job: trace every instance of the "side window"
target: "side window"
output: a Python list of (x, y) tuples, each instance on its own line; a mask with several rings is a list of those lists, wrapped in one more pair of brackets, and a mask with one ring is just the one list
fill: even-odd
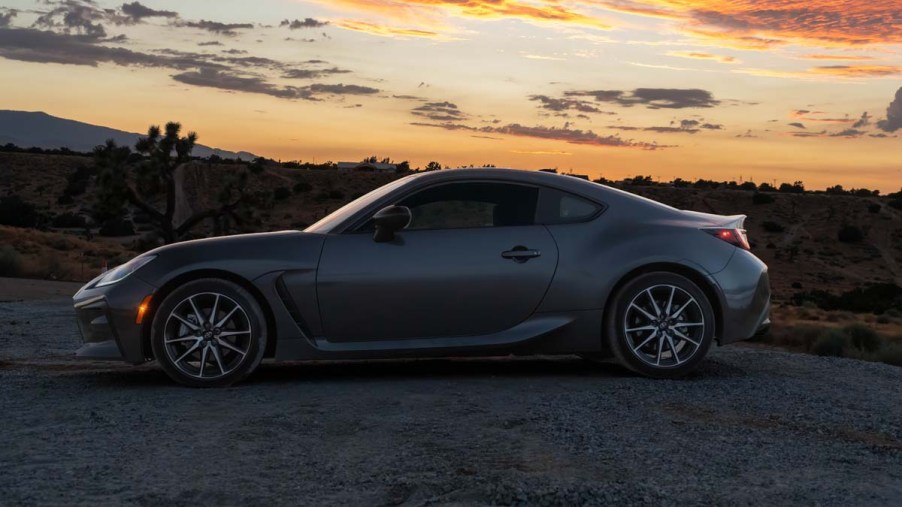
[(534, 222), (538, 196), (538, 188), (511, 184), (482, 182), (468, 182), (442, 185), (424, 190), (406, 198), (397, 204), (410, 208), (412, 217), (408, 230), (469, 228), (532, 225)]
[(600, 205), (578, 196), (554, 189), (546, 188), (542, 190), (537, 222), (548, 225), (586, 221), (594, 216), (602, 209)]

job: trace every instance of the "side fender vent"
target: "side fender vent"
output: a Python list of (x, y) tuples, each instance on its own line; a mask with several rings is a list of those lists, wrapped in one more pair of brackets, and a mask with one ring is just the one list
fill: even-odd
[(313, 336), (301, 317), (301, 315), (284, 282), (281, 276), (276, 280), (275, 286), (276, 292), (290, 315), (301, 331), (306, 337), (310, 338)]

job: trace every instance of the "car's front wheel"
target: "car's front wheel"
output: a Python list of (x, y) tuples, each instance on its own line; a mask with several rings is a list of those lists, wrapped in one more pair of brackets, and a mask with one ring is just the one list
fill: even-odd
[(193, 387), (223, 387), (242, 380), (256, 369), (262, 359), (266, 346), (265, 317), (254, 297), (240, 286), (227, 280), (209, 278), (191, 281), (179, 287), (167, 295), (155, 312), (151, 330), (151, 344), (155, 357), (165, 372), (175, 381)]
[(605, 333), (609, 347), (619, 362), (634, 372), (654, 378), (674, 378), (682, 376), (693, 370), (705, 356), (714, 338), (715, 330), (714, 313), (710, 302), (703, 291), (693, 282), (684, 276), (667, 272), (655, 272), (638, 276), (624, 285), (614, 297), (613, 312), (607, 316)]

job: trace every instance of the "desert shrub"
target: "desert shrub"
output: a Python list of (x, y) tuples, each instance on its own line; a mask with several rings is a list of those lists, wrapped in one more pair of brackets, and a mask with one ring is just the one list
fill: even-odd
[(281, 201), (286, 199), (290, 197), (292, 193), (287, 187), (282, 186), (274, 189), (273, 194), (274, 199)]
[(19, 196), (8, 196), (0, 197), (0, 224), (18, 227), (30, 228), (39, 227), (42, 218), (35, 206), (22, 200)]
[(777, 233), (784, 232), (785, 228), (783, 225), (773, 221), (765, 221), (761, 224), (765, 231), (770, 232)]
[(821, 333), (811, 347), (811, 352), (817, 355), (824, 356), (843, 357), (845, 350), (848, 345), (849, 337), (842, 330), (834, 329), (828, 329), (821, 332)]
[(859, 227), (851, 225), (844, 225), (838, 232), (837, 236), (839, 241), (845, 243), (856, 243), (861, 242), (864, 238), (864, 234)]
[(893, 308), (889, 308), (891, 309), (886, 310), (885, 314), (890, 317), (895, 318), (902, 318), (902, 309)]
[(115, 217), (107, 220), (103, 223), (99, 231), (100, 236), (110, 237), (131, 236), (135, 234), (134, 226), (131, 221), (119, 217)]
[(54, 217), (51, 223), (52, 227), (63, 228), (83, 228), (87, 225), (84, 217), (76, 213), (68, 212), (64, 212)]
[(330, 199), (336, 199), (340, 200), (345, 198), (345, 194), (341, 191), (339, 190), (331, 190), (328, 195)]
[(765, 193), (757, 192), (752, 195), (752, 203), (756, 205), (769, 204), (775, 201), (774, 197)]
[(894, 199), (888, 202), (888, 206), (898, 210), (902, 210), (902, 198), (898, 199)]
[(877, 317), (876, 322), (879, 324), (888, 324), (892, 322), (891, 318), (885, 315), (881, 315)]
[(852, 324), (843, 328), (843, 332), (850, 338), (851, 345), (857, 349), (866, 352), (874, 352), (881, 348), (882, 342), (881, 338), (875, 331), (868, 327), (861, 324)]
[(879, 204), (874, 203), (876, 204), (870, 204), (868, 207), (868, 211), (871, 213), (875, 213), (873, 214), (879, 213), (882, 208), (883, 207)]
[(891, 310), (902, 310), (902, 288), (892, 283), (879, 283), (856, 288), (838, 295), (819, 289), (796, 292), (790, 300), (797, 306), (803, 306), (807, 304), (811, 304), (828, 311), (837, 310), (842, 310), (860, 313), (885, 313)]
[(293, 190), (294, 193), (306, 193), (312, 191), (312, 184), (305, 182), (299, 182), (294, 185)]
[(902, 343), (897, 342), (895, 343), (888, 343), (874, 356), (881, 362), (897, 366), (902, 366)]
[(23, 267), (22, 258), (18, 251), (9, 245), (2, 245), (0, 248), (0, 276), (11, 277), (17, 277), (22, 276)]
[(40, 278), (53, 280), (66, 279), (70, 278), (70, 271), (63, 263), (60, 257), (56, 254), (51, 254), (43, 256), (39, 259), (37, 268), (32, 274)]
[(802, 282), (794, 281), (796, 282), (792, 282), (791, 287), (794, 289), (802, 289), (803, 287), (801, 283)]

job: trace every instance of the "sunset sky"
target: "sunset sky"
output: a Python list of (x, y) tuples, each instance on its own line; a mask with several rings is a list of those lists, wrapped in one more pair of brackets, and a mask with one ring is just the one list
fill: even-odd
[(202, 144), (284, 160), (359, 160), (370, 155), (410, 161), (414, 168), (435, 159), (448, 166), (489, 164), (530, 169), (549, 168), (611, 178), (645, 174), (668, 180), (674, 177), (804, 182), (811, 189), (835, 184), (898, 191), (902, 184), (902, 7), (900, 0), (337, 0), (168, 0), (135, 2), (75, 0), (0, 0), (0, 109), (29, 110), (130, 131), (144, 131), (149, 124), (174, 120), (199, 133)]

